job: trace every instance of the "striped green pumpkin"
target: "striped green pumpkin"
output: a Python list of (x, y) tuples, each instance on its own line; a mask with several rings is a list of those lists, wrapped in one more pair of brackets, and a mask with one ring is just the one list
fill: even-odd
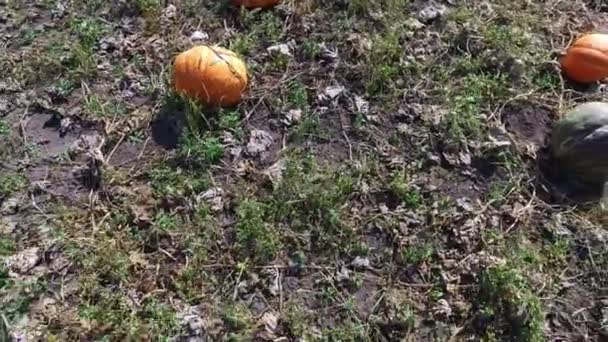
[(560, 162), (563, 171), (577, 180), (590, 185), (603, 186), (608, 177), (608, 103), (600, 102), (590, 102), (576, 107), (555, 125), (551, 139), (551, 150), (556, 160)]

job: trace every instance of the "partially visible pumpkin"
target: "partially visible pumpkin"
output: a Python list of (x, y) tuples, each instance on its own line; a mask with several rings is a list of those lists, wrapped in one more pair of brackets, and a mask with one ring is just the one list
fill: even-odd
[(562, 118), (553, 129), (551, 140), (551, 148), (554, 158), (559, 162), (560, 168), (573, 178), (586, 184), (601, 186), (608, 180), (608, 103), (600, 102), (592, 102), (580, 105)]
[(236, 6), (244, 6), (244, 7), (249, 9), (260, 8), (267, 8), (272, 7), (279, 4), (282, 0), (232, 0), (232, 4)]
[(174, 60), (173, 73), (173, 85), (176, 91), (189, 97), (198, 99), (205, 104), (213, 106), (234, 106), (240, 101), (248, 83), (247, 69), (245, 63), (232, 51), (219, 47), (212, 47), (204, 45), (194, 47), (178, 55)]
[(583, 36), (576, 40), (568, 49), (565, 56), (561, 60), (562, 69), (569, 78), (575, 81), (583, 83), (588, 83), (598, 81), (608, 76), (608, 34), (594, 33)]

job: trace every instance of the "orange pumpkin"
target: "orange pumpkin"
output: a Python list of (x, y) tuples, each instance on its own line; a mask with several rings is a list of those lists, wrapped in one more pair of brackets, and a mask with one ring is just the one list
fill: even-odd
[(246, 64), (233, 52), (220, 47), (212, 47), (203, 45), (194, 47), (178, 55), (174, 60), (173, 73), (173, 85), (176, 91), (189, 97), (198, 99), (205, 104), (213, 106), (235, 106), (241, 99), (243, 94), (247, 87), (248, 79)]
[(267, 8), (272, 7), (280, 3), (282, 1), (278, 0), (232, 0), (232, 4), (236, 6), (243, 6), (249, 9), (260, 8)]
[(587, 83), (598, 81), (608, 76), (608, 34), (594, 33), (583, 36), (576, 40), (569, 48), (561, 61), (562, 69), (567, 76), (576, 82)]

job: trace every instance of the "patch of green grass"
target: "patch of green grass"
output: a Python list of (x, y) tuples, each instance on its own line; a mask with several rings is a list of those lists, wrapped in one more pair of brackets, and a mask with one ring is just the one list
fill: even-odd
[(179, 225), (179, 221), (178, 217), (173, 214), (170, 214), (163, 211), (159, 211), (156, 215), (154, 219), (154, 227), (162, 232), (169, 233), (176, 231)]
[(351, 246), (351, 230), (343, 219), (343, 207), (355, 189), (353, 179), (347, 170), (329, 170), (319, 166), (314, 159), (310, 158), (299, 159), (293, 156), (287, 163), (286, 168), (283, 174), (283, 179), (273, 192), (272, 202), (276, 217), (281, 222), (288, 223), (294, 230), (307, 231), (314, 235), (320, 246), (329, 247), (341, 247), (346, 248)]
[(132, 274), (131, 269), (131, 261), (129, 260), (128, 249), (131, 242), (126, 240), (122, 241), (118, 241), (105, 233), (97, 237), (97, 247), (92, 251), (88, 249), (79, 248), (76, 242), (69, 241), (68, 254), (73, 260), (77, 260), (82, 269), (88, 274), (92, 274), (98, 282), (107, 283), (117, 285), (128, 282)]
[(542, 70), (535, 75), (533, 80), (534, 84), (542, 90), (551, 91), (559, 89), (561, 85), (561, 81), (558, 73), (553, 72), (548, 70)]
[(220, 112), (219, 124), (219, 128), (221, 129), (230, 131), (234, 133), (239, 137), (242, 137), (243, 133), (243, 129), (240, 125), (241, 121), (241, 117), (239, 112), (234, 110), (228, 110)]
[(435, 246), (430, 243), (426, 243), (418, 246), (409, 246), (405, 248), (402, 252), (402, 256), (404, 261), (415, 265), (419, 265), (425, 262), (430, 262), (435, 252)]
[(367, 331), (368, 327), (366, 324), (356, 321), (348, 319), (350, 320), (343, 320), (340, 324), (336, 326), (331, 328), (327, 328), (322, 331), (323, 340), (330, 341), (358, 342), (372, 341)]
[(391, 181), (389, 185), (391, 192), (405, 204), (409, 207), (414, 208), (419, 208), (423, 204), (423, 200), (422, 196), (418, 190), (410, 185), (408, 181), (408, 177), (402, 172), (396, 172), (393, 176)]
[(57, 95), (64, 97), (68, 96), (74, 89), (76, 89), (77, 85), (73, 79), (63, 78), (59, 78), (61, 79), (56, 80), (52, 86), (52, 88)]
[(98, 19), (90, 17), (73, 17), (68, 23), (69, 28), (74, 34), (78, 36), (80, 43), (85, 47), (91, 49), (95, 46), (101, 37), (106, 31), (106, 29), (101, 21)]
[(571, 248), (571, 240), (567, 237), (557, 237), (548, 243), (544, 245), (542, 254), (547, 263), (552, 265), (563, 266), (567, 264), (568, 258)]
[(125, 106), (121, 103), (115, 100), (106, 100), (97, 95), (93, 95), (86, 96), (85, 101), (85, 113), (90, 117), (96, 119), (111, 119), (125, 117), (127, 113)]
[(171, 196), (182, 196), (192, 194), (197, 194), (208, 188), (209, 184), (208, 178), (204, 175), (195, 173), (189, 170), (177, 167), (178, 168), (173, 168), (166, 165), (159, 165), (148, 171), (147, 174), (154, 192), (156, 196), (160, 197)]
[(159, 340), (168, 340), (181, 332), (181, 327), (179, 322), (172, 307), (153, 298), (146, 300), (143, 309), (139, 314), (139, 316), (144, 326), (147, 327), (147, 335), (155, 336)]
[(530, 44), (524, 33), (517, 25), (500, 25), (492, 24), (488, 25), (482, 26), (483, 30), (484, 41), (488, 44), (489, 47), (495, 49), (502, 49), (510, 52), (511, 53), (518, 54)]
[(302, 50), (305, 56), (310, 59), (313, 60), (317, 59), (320, 56), (321, 52), (321, 48), (318, 43), (315, 42), (311, 40), (307, 40), (302, 43)]
[(133, 130), (135, 131), (131, 131), (128, 136), (128, 141), (135, 144), (139, 143), (143, 143), (145, 140), (145, 132), (141, 130)]
[(269, 210), (268, 205), (257, 201), (248, 199), (240, 203), (236, 210), (238, 221), (235, 227), (236, 230), (237, 246), (241, 254), (252, 257), (258, 260), (265, 261), (269, 260), (274, 257), (281, 247), (280, 237), (269, 220)]
[(32, 29), (27, 29), (23, 31), (22, 31), (20, 35), (20, 44), (23, 45), (29, 45), (34, 42), (34, 41), (38, 36), (38, 32)]
[(15, 173), (5, 172), (0, 172), (0, 197), (8, 197), (20, 191), (24, 190), (27, 186), (27, 179), (23, 175)]
[(284, 320), (288, 329), (292, 336), (308, 337), (311, 333), (309, 318), (304, 311), (299, 305), (293, 304), (289, 304), (284, 312)]
[(223, 318), (224, 322), (229, 329), (234, 333), (237, 333), (232, 337), (234, 341), (240, 341), (239, 337), (243, 337), (252, 333), (255, 326), (255, 322), (254, 317), (248, 308), (242, 305), (238, 304), (228, 305), (223, 311)]
[(403, 69), (400, 64), (402, 48), (400, 42), (400, 35), (399, 30), (394, 29), (380, 34), (376, 34), (371, 40), (373, 45), (370, 51), (366, 56), (366, 62), (364, 68), (365, 90), (372, 95), (387, 94), (392, 93), (396, 79), (400, 76)]
[(139, 11), (145, 15), (156, 14), (160, 13), (162, 6), (161, 0), (136, 0), (136, 5)]
[(289, 64), (290, 58), (290, 57), (278, 54), (271, 56), (271, 57), (270, 61), (266, 64), (267, 70), (266, 68), (267, 71), (276, 72), (285, 72)]
[(150, 336), (154, 336), (157, 341), (166, 341), (171, 337), (181, 333), (181, 328), (173, 310), (167, 305), (153, 297), (149, 297), (144, 300), (141, 306), (134, 310), (126, 300), (124, 294), (111, 288), (101, 286), (97, 283), (84, 280), (82, 296), (85, 303), (78, 308), (80, 317), (98, 327), (105, 326), (111, 329), (100, 329), (95, 337), (100, 340), (138, 340), (145, 339)]
[(309, 109), (309, 98), (307, 89), (305, 85), (299, 82), (292, 82), (289, 86), (287, 93), (285, 95), (284, 102), (286, 108), (293, 108), (305, 110)]
[(541, 301), (534, 293), (529, 283), (525, 277), (518, 269), (505, 266), (495, 266), (484, 271), (481, 276), (480, 284), (479, 301), (483, 316), (491, 321), (490, 325), (485, 326), (484, 330), (488, 336), (505, 337), (515, 338), (515, 340), (537, 342), (544, 341), (543, 327), (544, 323), (544, 315)]
[(499, 207), (507, 200), (507, 195), (513, 190), (514, 186), (510, 182), (506, 181), (497, 181), (499, 182), (494, 182), (490, 185), (490, 189), (488, 193), (488, 201), (492, 202), (494, 206)]
[(10, 126), (5, 120), (1, 119), (0, 120), (0, 136), (8, 136), (10, 132)]
[(229, 43), (229, 49), (233, 51), (239, 55), (246, 56), (254, 49), (258, 42), (253, 34), (248, 33), (246, 34), (239, 34), (232, 38)]
[(460, 24), (464, 24), (470, 22), (475, 22), (477, 18), (475, 11), (470, 8), (466, 6), (458, 6), (451, 11), (447, 11), (445, 19), (447, 21), (452, 21)]
[(214, 163), (220, 160), (224, 154), (224, 147), (219, 138), (210, 136), (201, 137), (199, 134), (186, 131), (182, 136), (181, 143), (179, 146), (179, 152), (180, 156), (188, 160), (200, 163)]
[(465, 76), (460, 85), (448, 91), (448, 97), (452, 110), (448, 112), (443, 123), (446, 136), (450, 141), (460, 143), (473, 139), (484, 141), (484, 136), (487, 128), (482, 115), (489, 105), (490, 109), (501, 98), (508, 94), (508, 82), (504, 76), (498, 76), (482, 74), (471, 74)]
[[(21, 281), (3, 280), (5, 274), (2, 267), (0, 267), (0, 297), (4, 297), (5, 293), (2, 293), (8, 289), (19, 294), (13, 296), (10, 300), (6, 300), (0, 303), (0, 311), (7, 319), (11, 323), (18, 321), (24, 314), (28, 312), (30, 306), (39, 296), (43, 294), (46, 289), (46, 283), (37, 280), (31, 281)], [(5, 286), (2, 286), (3, 282)]]
[(14, 253), (16, 249), (15, 246), (15, 242), (9, 238), (7, 238), (0, 236), (0, 255), (3, 256), (10, 255)]
[(70, 72), (75, 79), (86, 78), (94, 77), (97, 73), (97, 61), (95, 57), (95, 52), (89, 47), (79, 44), (73, 47), (72, 54), (72, 58), (69, 64), (71, 68)]

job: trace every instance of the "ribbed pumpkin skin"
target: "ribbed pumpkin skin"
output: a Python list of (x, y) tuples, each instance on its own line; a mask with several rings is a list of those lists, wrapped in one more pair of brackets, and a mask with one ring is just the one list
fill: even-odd
[(278, 0), (232, 0), (232, 4), (236, 6), (243, 6), (249, 9), (260, 8), (268, 8), (277, 5), (282, 1)]
[(220, 47), (196, 46), (178, 55), (174, 60), (173, 73), (173, 85), (176, 91), (190, 97), (198, 99), (205, 104), (213, 106), (234, 106), (240, 101), (248, 83), (247, 69), (245, 63), (231, 51)]
[(601, 185), (607, 180), (608, 174), (608, 103), (600, 102), (590, 102), (578, 106), (558, 122), (553, 129), (551, 140), (551, 148), (553, 156), (560, 162), (561, 167), (570, 176), (588, 184)]
[(563, 70), (568, 77), (575, 81), (583, 83), (588, 83), (598, 81), (608, 76), (608, 35), (596, 33), (586, 35), (578, 39), (574, 43), (568, 50), (561, 62)]

